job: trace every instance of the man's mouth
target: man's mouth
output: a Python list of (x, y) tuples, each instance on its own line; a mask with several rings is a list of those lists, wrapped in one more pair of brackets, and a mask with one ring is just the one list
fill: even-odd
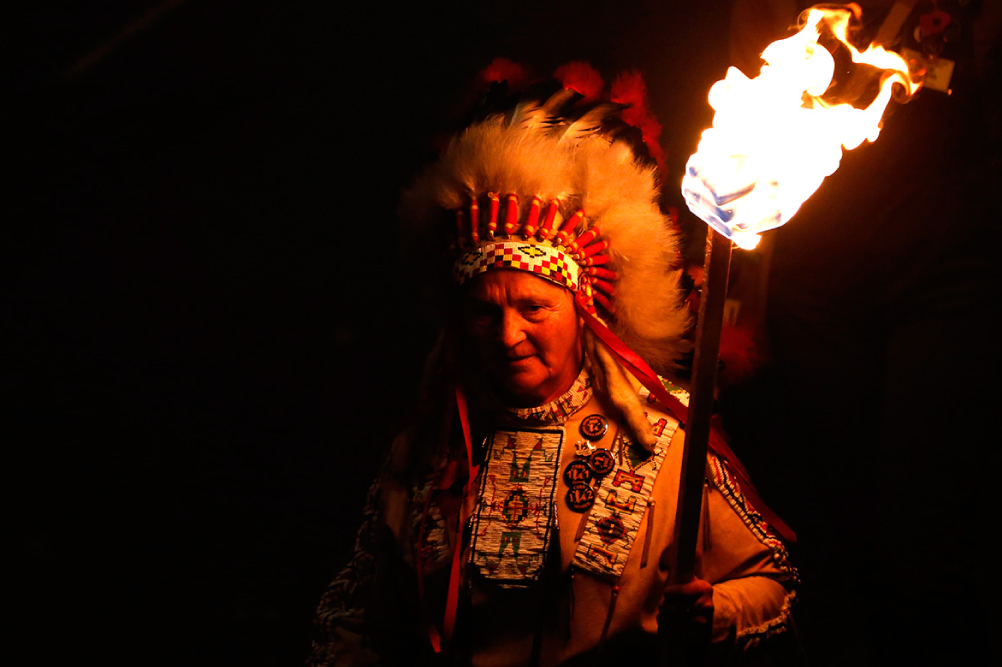
[(533, 358), (536, 355), (529, 355), (509, 356), (505, 358), (506, 363), (511, 364), (515, 364), (526, 361)]

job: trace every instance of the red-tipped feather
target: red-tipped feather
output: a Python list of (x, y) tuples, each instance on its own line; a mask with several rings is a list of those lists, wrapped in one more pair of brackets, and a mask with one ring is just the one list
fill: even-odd
[(591, 101), (597, 98), (601, 93), (604, 83), (599, 73), (587, 63), (580, 61), (573, 61), (562, 66), (556, 70), (555, 77), (562, 82), (564, 88), (571, 89), (583, 96), (585, 101)]
[(666, 174), (666, 168), (663, 153), (659, 141), (662, 128), (648, 107), (646, 86), (639, 72), (632, 70), (618, 76), (612, 85), (611, 100), (616, 103), (628, 105), (622, 112), (623, 121), (639, 129), (651, 155), (655, 159), (662, 174)]
[(748, 379), (762, 365), (763, 359), (755, 340), (752, 330), (746, 327), (737, 327), (724, 324), (721, 331), (719, 358), (722, 364), (720, 379), (721, 385), (733, 385)]
[(521, 66), (507, 59), (498, 57), (494, 59), (491, 64), (481, 71), (481, 78), (488, 83), (494, 83), (503, 81), (507, 81), (511, 88), (520, 88), (527, 75)]
[(558, 230), (555, 242), (557, 244), (563, 245), (569, 242), (570, 237), (578, 223), (582, 220), (584, 214), (582, 210), (578, 210), (570, 217), (563, 222), (559, 230)]

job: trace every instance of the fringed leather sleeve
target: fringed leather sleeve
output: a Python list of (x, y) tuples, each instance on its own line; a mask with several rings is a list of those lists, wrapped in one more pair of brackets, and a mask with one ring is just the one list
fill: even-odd
[(704, 510), (707, 514), (702, 529), (699, 559), (702, 577), (714, 583), (714, 640), (732, 644), (739, 650), (748, 650), (788, 629), (799, 574), (790, 562), (786, 547), (775, 531), (745, 498), (736, 479), (721, 460), (711, 454), (708, 458), (709, 485)]
[(331, 667), (335, 665), (379, 665), (378, 657), (364, 646), (365, 628), (365, 607), (370, 595), (376, 568), (376, 549), (381, 488), (378, 481), (370, 487), (364, 512), (362, 524), (357, 534), (353, 554), (347, 564), (325, 590), (318, 606), (315, 621), (315, 636), (306, 667)]

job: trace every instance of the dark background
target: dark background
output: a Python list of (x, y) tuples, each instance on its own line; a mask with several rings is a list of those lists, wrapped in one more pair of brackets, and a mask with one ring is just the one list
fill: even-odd
[(367, 487), (388, 444), (387, 435), (410, 401), (427, 344), (407, 279), (391, 265), (398, 192), (432, 153), (432, 137), (458, 94), (495, 55), (523, 61), (546, 72), (571, 59), (589, 59), (609, 77), (627, 66), (643, 67), (664, 122), (686, 122), (678, 137), (694, 143), (700, 123), (675, 106), (682, 100), (695, 109), (726, 61), (726, 53), (705, 54), (700, 81), (681, 49), (724, 39), (726, 23), (713, 24), (709, 11), (690, 18), (652, 3), (615, 14), (598, 2), (362, 4), (336, 11), (325, 3), (192, 0), (165, 4), (116, 2), (31, 6), (5, 24), (13, 66), (3, 70), (8, 202), (5, 218), (9, 303), (3, 316), (11, 487), (18, 643), (35, 662), (96, 653), (112, 663), (298, 664), (307, 652), (312, 612), (324, 587), (348, 556)]
[[(13, 636), (25, 662), (43, 665), (95, 654), (108, 664), (299, 664), (307, 652), (312, 612), (323, 588), (349, 554), (365, 492), (387, 444), (387, 433), (408, 407), (428, 341), (408, 280), (391, 265), (397, 195), (421, 164), (433, 157), (432, 138), (459, 91), (496, 55), (531, 64), (544, 73), (572, 59), (590, 60), (607, 77), (636, 66), (647, 78), (653, 109), (664, 125), (672, 184), (711, 117), (704, 93), (728, 66), (728, 2), (704, 2), (694, 9), (647, 1), (615, 8), (599, 2), (363, 4), (336, 10), (324, 3), (210, 0), (162, 3), (49, 3), (23, 8), (6, 21), (3, 121), (6, 163), (5, 232), (4, 383), (11, 524)], [(811, 521), (793, 486), (775, 505)], [(764, 376), (785, 415), (778, 371)], [(950, 377), (930, 381), (950, 387)]]

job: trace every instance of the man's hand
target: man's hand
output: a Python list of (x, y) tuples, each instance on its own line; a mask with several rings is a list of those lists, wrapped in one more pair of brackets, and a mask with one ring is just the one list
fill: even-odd
[(659, 610), (659, 624), (667, 624), (684, 633), (694, 637), (703, 636), (711, 631), (714, 608), (712, 584), (702, 579), (694, 579), (684, 584), (671, 584), (666, 587)]

